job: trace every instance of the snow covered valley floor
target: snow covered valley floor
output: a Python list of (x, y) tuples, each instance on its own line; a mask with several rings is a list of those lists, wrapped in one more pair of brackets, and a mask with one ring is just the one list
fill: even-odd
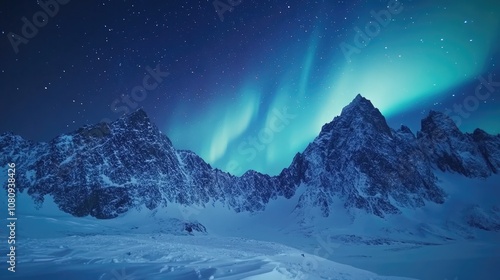
[(118, 280), (151, 279), (402, 279), (381, 276), (310, 255), (283, 245), (240, 238), (224, 238), (213, 236), (177, 236), (169, 234), (125, 234), (123, 235), (76, 235), (58, 238), (27, 239), (19, 247), (19, 262), (17, 266), (17, 272), (10, 275), (4, 271), (1, 275), (8, 275), (8, 279), (114, 279)]
[[(78, 218), (61, 212), (48, 196), (41, 209), (35, 209), (30, 198), (25, 194), (19, 194), (17, 207), (19, 212), (16, 230), (16, 273), (8, 272), (6, 263), (8, 247), (5, 241), (1, 241), (0, 252), (0, 279), (52, 279), (138, 280), (143, 279), (245, 279), (249, 280), (270, 279), (412, 279), (433, 280), (500, 279), (500, 234), (496, 231), (489, 231), (468, 228), (459, 223), (462, 208), (477, 199), (485, 209), (498, 204), (498, 190), (494, 188), (500, 176), (483, 181), (469, 181), (474, 186), (492, 187), (490, 192), (481, 191), (481, 198), (473, 188), (468, 191), (453, 189), (457, 179), (463, 185), (464, 179), (449, 177), (441, 179), (449, 197), (445, 205), (427, 205), (420, 209), (409, 210), (401, 215), (381, 219), (359, 212), (353, 221), (342, 209), (336, 209), (336, 215), (326, 219), (319, 216), (314, 210), (304, 213), (294, 211), (298, 194), (290, 200), (281, 198), (271, 202), (264, 213), (236, 213), (215, 203), (209, 207), (187, 207), (171, 204), (166, 209), (131, 211), (116, 219), (98, 220), (90, 217)], [(0, 209), (7, 209), (5, 197), (0, 197)], [(184, 221), (193, 221), (193, 229), (189, 232)], [(0, 240), (8, 240), (4, 228), (0, 233)], [(197, 221), (204, 226), (195, 229)]]
[[(385, 277), (379, 275), (393, 275), (412, 276), (417, 279), (498, 279), (498, 274), (492, 274), (497, 268), (499, 262), (500, 240), (483, 241), (453, 242), (438, 245), (396, 244), (371, 245), (355, 243), (334, 243), (329, 240), (318, 241), (316, 248), (302, 251), (274, 242), (259, 241), (240, 237), (226, 237), (209, 234), (188, 234), (176, 235), (169, 233), (136, 233), (132, 230), (118, 234), (107, 230), (101, 221), (92, 221), (85, 218), (81, 220), (29, 216), (19, 219), (26, 223), (39, 226), (46, 222), (46, 229), (34, 234), (35, 237), (27, 238), (20, 234), (18, 248), (18, 262), (16, 266), (16, 273), (8, 272), (4, 267), (0, 273), (1, 279), (91, 279), (114, 280), (163, 279), (320, 279), (409, 279), (411, 278)], [(103, 233), (93, 234), (97, 227)], [(6, 250), (2, 250), (1, 255), (6, 256)], [(48, 238), (48, 234), (60, 236)]]
[[(480, 239), (427, 243), (413, 240), (397, 241), (390, 239), (370, 239), (355, 235), (333, 235), (331, 231), (326, 235), (316, 234), (309, 236), (288, 231), (283, 233), (260, 230), (261, 235), (245, 230), (248, 234), (265, 241), (260, 241), (247, 236), (235, 237), (213, 233), (207, 227), (207, 233), (193, 231), (189, 233), (179, 228), (169, 219), (152, 221), (145, 217), (145, 213), (135, 213), (122, 219), (108, 220), (98, 220), (90, 218), (76, 218), (63, 214), (56, 216), (28, 215), (19, 217), (16, 273), (8, 272), (4, 263), (0, 275), (0, 279), (90, 279), (113, 280), (167, 279), (330, 279), (498, 279), (498, 269), (500, 246), (498, 235), (486, 233)], [(4, 245), (0, 251), (2, 257), (8, 253)], [(386, 277), (380, 275), (391, 275), (399, 277)]]
[[(120, 218), (109, 220), (99, 220), (89, 217), (77, 218), (61, 212), (49, 198), (39, 211), (30, 206), (27, 195), (19, 195), (19, 201), (24, 213), (17, 216), (16, 255), (16, 272), (8, 272), (5, 257), (0, 272), (0, 279), (46, 280), (51, 279), (73, 279), (120, 280), (159, 279), (185, 280), (196, 279), (236, 279), (260, 280), (270, 279), (409, 279), (405, 278), (380, 276), (374, 273), (337, 263), (276, 242), (260, 241), (248, 238), (223, 236), (207, 232), (187, 231), (181, 221), (149, 211), (132, 211)], [(1, 246), (0, 255), (5, 256), (9, 253), (8, 246)], [(0, 238), (7, 241), (6, 231), (1, 231)]]

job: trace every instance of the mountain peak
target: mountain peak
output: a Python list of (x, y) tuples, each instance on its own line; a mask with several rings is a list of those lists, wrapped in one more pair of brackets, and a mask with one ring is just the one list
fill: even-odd
[(426, 118), (421, 121), (421, 131), (428, 134), (434, 134), (440, 132), (450, 132), (461, 134), (460, 130), (458, 128), (453, 120), (447, 115), (443, 113), (431, 110)]
[(500, 142), (486, 133), (480, 130), (476, 130), (473, 134), (463, 133), (461, 132), (451, 117), (446, 114), (434, 111), (430, 111), (428, 116), (421, 123), (421, 131), (417, 136), (419, 143), (424, 147), (431, 160), (443, 171), (450, 171), (462, 174), (468, 177), (487, 177), (497, 172), (500, 165), (498, 147), (500, 147)]
[(356, 101), (360, 101), (367, 100), (367, 99), (363, 97), (359, 92), (353, 100), (353, 102)]
[(150, 126), (151, 124), (150, 120), (146, 112), (141, 108), (139, 108), (131, 113), (120, 118), (128, 124), (132, 125), (133, 126)]
[[(447, 141), (438, 141), (436, 134), (415, 138), (409, 129), (403, 126), (400, 131), (391, 130), (379, 110), (367, 99), (358, 94), (339, 116), (324, 126), (320, 134), (305, 150), (294, 157), (292, 164), (278, 175), (271, 177), (251, 170), (239, 177), (214, 169), (194, 153), (176, 150), (168, 138), (152, 123), (143, 109), (139, 109), (113, 122), (86, 126), (74, 133), (59, 136), (50, 142), (39, 145), (25, 141), (12, 141), (13, 134), (5, 134), (0, 140), (0, 164), (6, 165), (14, 155), (19, 169), (17, 179), (21, 191), (26, 190), (36, 203), (42, 203), (45, 195), (51, 195), (61, 210), (76, 216), (91, 215), (98, 218), (113, 218), (135, 207), (146, 207), (151, 210), (172, 203), (203, 206), (213, 201), (236, 211), (263, 211), (270, 200), (280, 197), (291, 198), (302, 184), (306, 188), (300, 195), (296, 209), (318, 206), (324, 216), (330, 215), (340, 201), (346, 209), (361, 209), (378, 216), (400, 213), (399, 207), (421, 207), (428, 201), (443, 203), (446, 196), (437, 185), (432, 163), (445, 171), (453, 171), (468, 176), (485, 177), (500, 171), (500, 139), (477, 129), (473, 136), (442, 133)], [(452, 120), (442, 113), (431, 112), (422, 126), (433, 133), (440, 133), (444, 124), (456, 128)]]
[(147, 115), (147, 114), (142, 107), (140, 108), (139, 108), (128, 115), (128, 118), (145, 119), (149, 119)]
[(370, 100), (365, 98), (358, 93), (350, 104), (343, 108), (341, 114), (341, 118), (345, 119), (350, 125), (357, 123), (363, 123), (362, 127), (366, 127), (367, 124), (373, 127), (377, 130), (385, 133), (391, 136), (391, 131), (384, 117), (378, 109), (374, 107)]
[(341, 114), (347, 113), (349, 111), (354, 109), (355, 108), (356, 110), (369, 111), (376, 109), (371, 102), (360, 94), (357, 94), (355, 98), (345, 107), (343, 109)]

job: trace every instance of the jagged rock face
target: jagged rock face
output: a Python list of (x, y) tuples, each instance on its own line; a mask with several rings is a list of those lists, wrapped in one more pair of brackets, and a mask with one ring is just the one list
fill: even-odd
[[(3, 136), (0, 141), (2, 158), (2, 162), (12, 161), (16, 162), (20, 172), (19, 181), (20, 190), (26, 189), (37, 203), (42, 203), (44, 195), (51, 194), (61, 210), (77, 216), (90, 215), (99, 218), (113, 218), (135, 206), (145, 205), (151, 209), (161, 206), (166, 206), (168, 202), (175, 202), (186, 205), (204, 205), (211, 200), (220, 201), (236, 211), (262, 211), (271, 198), (284, 195), (290, 197), (294, 191), (285, 192), (278, 187), (278, 178), (274, 178), (254, 172), (250, 172), (239, 178), (212, 168), (192, 152), (175, 150), (167, 137), (161, 134), (157, 128), (151, 124), (144, 111), (139, 110), (110, 124), (100, 124), (96, 126), (83, 128), (74, 133), (57, 137), (48, 143), (34, 144), (12, 135)], [(41, 150), (45, 152), (35, 152)]]
[(207, 232), (205, 226), (201, 225), (203, 224), (190, 222), (185, 222), (184, 225), (184, 230), (190, 234), (191, 234), (194, 232), (206, 233)]
[(472, 135), (473, 140), (478, 144), (479, 150), (492, 172), (497, 174), (500, 170), (500, 135), (493, 136), (480, 129), (476, 129)]
[(309, 203), (320, 207), (324, 216), (328, 216), (335, 197), (343, 198), (345, 208), (355, 208), (362, 209), (381, 217), (387, 214), (400, 213), (398, 207), (416, 207), (423, 206), (426, 200), (438, 203), (444, 202), (444, 194), (436, 185), (436, 180), (425, 154), (419, 149), (414, 136), (406, 127), (396, 131), (390, 129), (381, 113), (366, 99), (358, 95), (354, 101), (343, 110), (341, 115), (323, 127), (321, 133), (306, 149), (302, 155), (307, 166), (304, 175), (304, 181), (309, 187), (299, 203)]
[(439, 169), (446, 171), (456, 172), (469, 177), (486, 177), (496, 173), (499, 167), (500, 137), (490, 135), (481, 130), (477, 130), (472, 134), (462, 133), (451, 119), (444, 114), (437, 112), (431, 111), (428, 117), (422, 120), (422, 129), (417, 135), (421, 148), (429, 157), (432, 162), (436, 164)]
[(477, 205), (472, 205), (465, 209), (463, 216), (465, 221), (469, 226), (487, 231), (500, 231), (500, 209), (495, 206), (489, 209), (484, 209)]
[(390, 129), (384, 117), (368, 100), (358, 95), (333, 121), (323, 127), (320, 134), (303, 152), (296, 155), (290, 166), (274, 177), (252, 171), (238, 177), (213, 168), (193, 152), (175, 149), (169, 139), (150, 122), (144, 111), (139, 110), (114, 122), (84, 127), (72, 133), (59, 136), (47, 143), (34, 143), (11, 134), (0, 135), (0, 164), (16, 162), (18, 188), (32, 196), (36, 203), (42, 203), (45, 195), (52, 195), (61, 210), (77, 216), (90, 215), (99, 218), (112, 218), (134, 207), (145, 206), (151, 210), (173, 202), (183, 205), (205, 205), (216, 201), (236, 211), (263, 211), (269, 201), (280, 197), (291, 198), (301, 184), (307, 188), (298, 200), (297, 211), (311, 206), (320, 209), (323, 216), (329, 216), (338, 202), (346, 209), (361, 209), (378, 216), (400, 213), (402, 207), (421, 207), (428, 201), (443, 203), (446, 195), (437, 186), (432, 166), (470, 176), (488, 176), (500, 169), (500, 136), (492, 136), (478, 129), (472, 135), (461, 133), (449, 118), (433, 111), (422, 123), (422, 130), (417, 137), (404, 125), (398, 130)]

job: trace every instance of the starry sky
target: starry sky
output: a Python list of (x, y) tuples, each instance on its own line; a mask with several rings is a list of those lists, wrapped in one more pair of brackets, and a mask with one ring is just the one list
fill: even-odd
[(329, 122), (359, 93), (372, 101), (394, 128), (406, 123), (415, 133), (420, 127), (420, 121), (431, 109), (446, 112), (464, 132), (470, 132), (478, 126), (493, 134), (500, 133), (498, 121), (500, 114), (500, 2), (496, 0), (412, 1), (297, 1), (275, 0), (145, 1), (115, 0), (101, 1), (42, 0), (38, 1), (1, 1), (0, 6), (0, 133), (11, 131), (33, 141), (48, 141), (59, 134), (71, 132), (84, 125), (113, 120), (140, 107), (144, 109), (159, 129), (169, 137), (176, 148), (192, 150), (213, 166), (238, 175), (250, 169), (276, 175), (317, 136), (323, 124)]

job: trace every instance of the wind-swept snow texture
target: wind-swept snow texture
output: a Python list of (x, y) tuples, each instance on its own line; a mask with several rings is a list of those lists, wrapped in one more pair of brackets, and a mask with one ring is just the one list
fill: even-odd
[(239, 238), (223, 238), (212, 236), (178, 236), (167, 234), (129, 234), (125, 235), (74, 235), (58, 238), (25, 240), (18, 248), (21, 255), (16, 274), (5, 271), (1, 271), (2, 279), (32, 279), (41, 280), (64, 279), (95, 279), (110, 280), (169, 279), (173, 280), (210, 279), (224, 279), (228, 280), (245, 279), (264, 279), (268, 280), (281, 279), (378, 279), (409, 279), (394, 277), (382, 277), (370, 272), (343, 265), (278, 244)]

